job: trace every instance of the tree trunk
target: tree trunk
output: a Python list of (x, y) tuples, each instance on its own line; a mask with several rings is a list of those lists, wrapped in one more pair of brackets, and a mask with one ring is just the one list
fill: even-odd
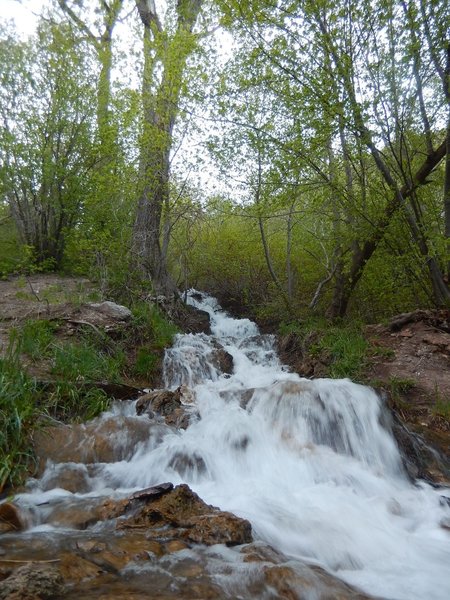
[[(346, 312), (351, 295), (361, 278), (366, 264), (370, 259), (376, 250), (383, 237), (392, 217), (400, 207), (397, 195), (395, 193), (385, 207), (384, 212), (376, 227), (370, 237), (365, 240), (361, 247), (353, 253), (350, 269), (342, 283), (339, 296), (335, 301), (336, 311), (333, 315), (335, 317), (344, 317)], [(421, 185), (427, 180), (427, 178), (443, 159), (446, 153), (447, 141), (446, 139), (432, 154), (428, 156), (424, 162), (414, 175), (411, 187), (407, 188), (406, 186), (400, 190), (403, 199), (407, 198)]]
[[(173, 142), (173, 131), (177, 115), (186, 61), (195, 48), (195, 38), (192, 32), (204, 0), (179, 0), (177, 7), (177, 25), (175, 33), (170, 37), (164, 33), (154, 5), (144, 0), (135, 0), (144, 28), (144, 65), (142, 94), (143, 104), (143, 132), (140, 155), (140, 180), (138, 201), (132, 239), (132, 267), (145, 280), (150, 280), (156, 293), (171, 293), (175, 291), (175, 286), (168, 272), (165, 257), (162, 252), (160, 239), (162, 210), (169, 196), (170, 154)], [(162, 69), (161, 81), (154, 94), (151, 88), (155, 67), (158, 63)], [(152, 41), (164, 34), (164, 51), (155, 51)]]

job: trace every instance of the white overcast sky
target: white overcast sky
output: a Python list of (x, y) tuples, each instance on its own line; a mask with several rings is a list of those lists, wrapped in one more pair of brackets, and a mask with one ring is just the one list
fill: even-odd
[(0, 0), (0, 18), (2, 22), (7, 21), (11, 19), (14, 20), (18, 31), (25, 35), (31, 34), (36, 26), (36, 16), (47, 2), (40, 0), (23, 0), (19, 2), (16, 0)]

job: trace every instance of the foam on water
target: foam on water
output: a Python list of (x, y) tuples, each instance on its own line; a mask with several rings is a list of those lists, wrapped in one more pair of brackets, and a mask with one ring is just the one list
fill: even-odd
[[(408, 480), (381, 401), (372, 389), (344, 380), (307, 380), (288, 372), (278, 361), (271, 336), (261, 336), (256, 325), (248, 320), (233, 319), (223, 312), (213, 298), (191, 290), (188, 302), (210, 313), (212, 335), (179, 335), (165, 359), (165, 384), (173, 389), (182, 384), (194, 388), (199, 418), (185, 431), (167, 433), (157, 445), (141, 445), (131, 460), (99, 466), (92, 480), (97, 494), (106, 487), (117, 492), (141, 488), (165, 481), (188, 483), (205, 501), (250, 520), (255, 535), (287, 554), (320, 565), (371, 594), (398, 600), (448, 600), (450, 596), (450, 533), (440, 526), (440, 520), (450, 517), (450, 508), (439, 500), (445, 492), (422, 483), (414, 485)], [(209, 358), (219, 342), (233, 356), (234, 370), (231, 376), (223, 375)]]

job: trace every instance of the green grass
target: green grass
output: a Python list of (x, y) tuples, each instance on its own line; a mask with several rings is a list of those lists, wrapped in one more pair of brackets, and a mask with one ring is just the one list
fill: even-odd
[(444, 419), (450, 423), (450, 400), (438, 399), (435, 404), (432, 410), (435, 415), (440, 417)]
[(17, 350), (21, 353), (25, 354), (35, 361), (47, 356), (51, 353), (51, 347), (55, 333), (58, 328), (58, 322), (42, 320), (28, 320), (19, 328), (13, 328), (10, 332), (10, 342), (17, 345)]
[(39, 395), (35, 382), (21, 370), (16, 361), (9, 359), (0, 359), (0, 420), (1, 424), (0, 433), (0, 491), (2, 491), (7, 482), (14, 484), (20, 481), (25, 473), (29, 470), (33, 462), (33, 454), (30, 448), (29, 437), (39, 414), (36, 404)]
[(171, 344), (174, 336), (180, 330), (172, 323), (159, 311), (157, 307), (146, 302), (139, 302), (132, 307), (133, 321), (132, 327), (134, 334), (138, 336), (139, 341), (145, 341), (150, 343), (153, 348), (159, 350), (163, 349)]
[[(46, 422), (46, 418), (50, 417), (67, 422), (81, 422), (93, 418), (108, 408), (111, 400), (103, 390), (95, 387), (95, 382), (121, 382), (127, 370), (137, 377), (150, 380), (157, 370), (162, 349), (170, 344), (177, 330), (155, 307), (145, 303), (139, 303), (133, 310), (133, 319), (130, 327), (123, 332), (122, 337), (112, 340), (106, 333), (88, 328), (77, 332), (77, 337), (67, 341), (58, 336), (59, 322), (42, 319), (26, 321), (22, 326), (11, 329), (7, 357), (0, 360), (0, 481), (0, 492), (7, 486), (14, 486), (22, 482), (26, 475), (33, 471), (34, 461), (31, 441), (33, 431)], [(46, 365), (50, 365), (53, 382), (40, 382), (26, 374), (21, 362), (25, 355), (35, 363), (44, 360)]]
[(158, 364), (159, 358), (152, 350), (143, 346), (137, 349), (136, 358), (132, 369), (133, 375), (134, 375), (140, 378), (150, 378), (154, 373)]
[(361, 378), (366, 364), (369, 346), (363, 335), (361, 325), (357, 323), (334, 325), (324, 319), (311, 319), (301, 323), (295, 323), (283, 324), (280, 328), (280, 334), (294, 333), (298, 336), (305, 354), (327, 365), (327, 376), (335, 378), (349, 378), (357, 380)]
[(120, 349), (116, 350), (112, 356), (106, 352), (98, 350), (95, 346), (88, 342), (84, 341), (78, 342), (68, 342), (54, 346), (52, 360), (53, 364), (51, 372), (55, 377), (70, 381), (102, 381), (119, 382), (122, 377), (122, 373), (125, 363), (125, 356)]
[(13, 353), (10, 357), (0, 360), (0, 421), (2, 425), (0, 429), (0, 493), (7, 485), (12, 486), (21, 483), (26, 476), (34, 471), (34, 458), (31, 441), (33, 431), (45, 423), (48, 416), (70, 422), (82, 422), (93, 418), (108, 409), (111, 400), (103, 390), (95, 388), (85, 388), (72, 382), (55, 382), (50, 389), (46, 389), (33, 378), (28, 376)]

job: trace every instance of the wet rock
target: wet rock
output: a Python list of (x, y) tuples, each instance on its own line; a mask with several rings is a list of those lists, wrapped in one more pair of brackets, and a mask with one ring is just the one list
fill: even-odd
[[(192, 542), (210, 545), (221, 543), (234, 545), (252, 542), (251, 526), (249, 522), (230, 513), (221, 511), (214, 507), (207, 504), (186, 485), (182, 484), (176, 487), (170, 492), (148, 503), (147, 502), (138, 509), (134, 508), (131, 515), (118, 523), (118, 528), (155, 528), (160, 531), (156, 533), (167, 539), (172, 538), (174, 532), (177, 538), (185, 539)], [(112, 512), (116, 517), (123, 513), (126, 517), (130, 503), (113, 506)], [(172, 532), (167, 530), (168, 525)]]
[(180, 393), (179, 390), (174, 391), (166, 390), (154, 390), (139, 398), (136, 404), (136, 413), (140, 415), (151, 412), (155, 412), (163, 416), (169, 415), (176, 409), (181, 407)]
[(181, 387), (174, 391), (166, 390), (155, 390), (150, 392), (139, 398), (136, 404), (136, 411), (138, 415), (147, 414), (151, 419), (155, 414), (163, 416), (167, 425), (177, 428), (185, 429), (189, 426), (190, 414), (183, 406), (181, 402), (182, 394)]
[(369, 600), (371, 597), (361, 593), (321, 569), (317, 567), (311, 567), (304, 565), (293, 567), (286, 565), (276, 565), (274, 566), (268, 566), (264, 568), (265, 579), (268, 586), (275, 590), (278, 598), (282, 598), (288, 600), (301, 600), (314, 597), (318, 600)]
[(200, 333), (211, 334), (210, 325), (210, 317), (209, 313), (200, 309), (197, 309), (189, 305), (178, 303), (175, 310), (171, 314), (173, 320), (184, 332), (193, 334)]
[(169, 483), (164, 483), (141, 490), (133, 494), (130, 498), (130, 500), (136, 500), (151, 501), (156, 499), (172, 491), (174, 487), (172, 483), (168, 482)]
[(206, 472), (206, 465), (203, 458), (195, 453), (191, 455), (179, 452), (173, 457), (169, 463), (169, 466), (175, 470), (182, 477), (183, 477), (201, 474)]
[(172, 540), (165, 545), (165, 548), (168, 553), (174, 553), (189, 548), (188, 544), (180, 540)]
[(231, 375), (234, 367), (233, 358), (223, 347), (217, 347), (211, 352), (210, 360), (217, 370), (223, 373)]
[(207, 545), (224, 544), (231, 546), (248, 543), (252, 541), (252, 532), (250, 522), (227, 512), (218, 512), (213, 514), (203, 515), (192, 518), (189, 523), (190, 527), (186, 536), (189, 541)]
[(241, 550), (241, 554), (244, 554), (244, 562), (268, 562), (274, 564), (278, 564), (287, 561), (286, 557), (264, 542), (256, 542), (245, 546)]
[(108, 463), (117, 461), (130, 459), (134, 453), (138, 444), (147, 441), (152, 437), (162, 438), (165, 432), (160, 425), (134, 417), (117, 416), (113, 418), (99, 418), (82, 425), (75, 425), (53, 426), (37, 430), (34, 436), (34, 448), (42, 472), (47, 461), (58, 463), (64, 462), (89, 464), (100, 462)]
[(24, 525), (23, 521), (20, 515), (19, 510), (14, 504), (6, 502), (7, 503), (0, 504), (0, 534), (13, 531), (19, 531), (23, 529)]
[(126, 321), (132, 318), (132, 312), (126, 307), (115, 303), (110, 301), (105, 301), (100, 303), (92, 303), (88, 305), (88, 306), (96, 311), (101, 313), (109, 318), (121, 321)]
[[(83, 530), (96, 523), (102, 517), (103, 503), (100, 499), (96, 498), (79, 499), (75, 498), (74, 500), (66, 499), (61, 501), (55, 506), (49, 506), (49, 512), (47, 517), (42, 519), (47, 523), (59, 527)], [(41, 510), (44, 511), (44, 506)]]
[(54, 567), (38, 565), (33, 563), (19, 567), (10, 576), (1, 583), (0, 590), (0, 600), (38, 600), (55, 599), (64, 597), (63, 580), (58, 570)]
[(422, 437), (416, 433), (408, 429), (402, 422), (394, 411), (393, 416), (392, 432), (398, 444), (403, 463), (408, 474), (412, 480), (419, 478), (429, 482), (448, 485), (450, 482), (450, 462), (447, 456), (443, 455), (426, 443)]
[(103, 570), (101, 567), (86, 559), (74, 553), (65, 552), (60, 555), (60, 571), (64, 580), (74, 583), (93, 578), (100, 574)]
[(56, 488), (64, 489), (72, 493), (86, 493), (90, 490), (89, 480), (89, 476), (85, 465), (74, 463), (62, 463), (64, 464), (52, 465), (47, 468), (41, 481), (41, 488), (45, 491)]

